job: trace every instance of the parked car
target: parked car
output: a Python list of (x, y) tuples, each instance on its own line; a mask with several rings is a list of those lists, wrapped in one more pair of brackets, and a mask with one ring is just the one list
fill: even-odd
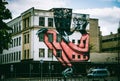
[(110, 76), (110, 71), (109, 73), (108, 69), (105, 69), (101, 68), (103, 69), (92, 69), (88, 72), (87, 77), (105, 77)]

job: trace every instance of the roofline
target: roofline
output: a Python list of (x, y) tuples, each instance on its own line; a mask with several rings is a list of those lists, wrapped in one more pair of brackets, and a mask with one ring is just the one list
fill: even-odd
[(21, 15), (14, 18), (7, 22), (7, 24), (21, 17), (21, 16)]

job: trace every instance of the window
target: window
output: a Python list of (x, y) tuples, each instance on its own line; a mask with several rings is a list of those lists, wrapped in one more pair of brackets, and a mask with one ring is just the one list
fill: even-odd
[(19, 22), (18, 28), (19, 26), (19, 31), (21, 31), (21, 22)]
[(23, 20), (23, 24), (24, 28), (30, 27), (29, 26), (29, 18), (30, 17), (26, 18)]
[(24, 50), (24, 59), (26, 59), (26, 50)]
[(16, 24), (14, 24), (14, 33), (16, 33)]
[(29, 34), (27, 34), (27, 43), (29, 43)]
[(7, 62), (9, 62), (9, 54), (7, 54)]
[(48, 26), (53, 27), (53, 18), (48, 18)]
[(29, 48), (27, 51), (27, 59), (29, 59)]
[(39, 35), (39, 41), (44, 41), (44, 34), (42, 33), (40, 34)]
[(44, 53), (45, 50), (40, 48), (39, 51), (39, 57), (45, 57), (45, 51)]
[(53, 57), (53, 50), (52, 49), (48, 49), (48, 57), (51, 57), (49, 58)]
[(4, 63), (5, 63), (7, 58), (6, 57), (6, 53), (4, 56)]
[(16, 39), (14, 39), (14, 48), (16, 45)]
[(16, 62), (18, 59), (18, 50), (16, 53)]
[(11, 59), (10, 54), (10, 52), (8, 55), (8, 62), (10, 62), (10, 57)]
[(16, 34), (19, 30), (18, 27), (18, 23), (16, 23)]
[(45, 24), (45, 18), (43, 17), (39, 17), (39, 26), (44, 26)]
[(24, 44), (26, 44), (26, 35), (24, 35)]
[(72, 55), (72, 58), (75, 59), (75, 55)]
[(57, 42), (61, 42), (62, 38), (61, 37), (58, 33), (57, 35)]
[(24, 44), (29, 43), (29, 34), (25, 34), (24, 37)]
[(17, 44), (16, 42), (16, 46), (18, 46), (18, 41), (19, 43), (18, 38), (16, 38)]
[(21, 45), (21, 37), (19, 37), (19, 45)]
[(11, 53), (11, 61), (13, 61), (14, 55), (13, 57), (13, 53)]
[(21, 60), (21, 51), (19, 51), (19, 60)]
[(23, 22), (23, 27), (26, 28), (26, 19), (24, 19)]
[(72, 43), (75, 43), (75, 40), (73, 38)]
[(16, 59), (16, 52), (14, 52), (13, 57), (14, 62)]
[[(29, 49), (25, 49), (27, 50), (24, 50), (24, 59), (29, 59)], [(19, 50), (19, 58), (20, 60), (20, 56), (21, 52)]]
[(61, 57), (62, 55), (62, 50), (57, 50), (57, 57)]
[(53, 42), (53, 34), (48, 34), (48, 38), (49, 42)]
[(86, 57), (86, 55), (83, 55), (84, 60)]
[(79, 54), (78, 56), (79, 60), (81, 58)]
[(78, 44), (80, 44), (80, 40), (78, 40)]
[(11, 54), (13, 53), (9, 53), (8, 56), (9, 54), (9, 62), (13, 61), (12, 60)]

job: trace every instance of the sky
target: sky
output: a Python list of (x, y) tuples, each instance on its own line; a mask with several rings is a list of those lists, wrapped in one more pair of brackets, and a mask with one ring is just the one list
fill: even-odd
[(90, 18), (94, 18), (99, 19), (100, 32), (101, 31), (102, 31), (102, 35), (108, 35), (111, 33), (109, 32), (117, 33), (117, 28), (119, 27), (120, 17), (120, 0), (6, 0), (8, 3), (9, 4), (5, 6), (11, 11), (13, 19), (18, 16), (20, 16), (21, 13), (33, 7), (36, 9), (48, 10), (52, 8), (71, 8), (73, 9), (73, 13), (78, 13), (89, 14), (90, 16)]

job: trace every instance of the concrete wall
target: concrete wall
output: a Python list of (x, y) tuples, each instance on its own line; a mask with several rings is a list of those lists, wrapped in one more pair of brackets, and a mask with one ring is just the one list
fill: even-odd
[(91, 19), (89, 20), (90, 28), (89, 32), (90, 34), (90, 46), (92, 46), (91, 52), (100, 52), (101, 47), (100, 44), (101, 39), (100, 38), (100, 29), (98, 25), (98, 19)]
[(90, 62), (99, 63), (117, 63), (118, 62), (117, 57), (118, 57), (118, 53), (90, 53)]

